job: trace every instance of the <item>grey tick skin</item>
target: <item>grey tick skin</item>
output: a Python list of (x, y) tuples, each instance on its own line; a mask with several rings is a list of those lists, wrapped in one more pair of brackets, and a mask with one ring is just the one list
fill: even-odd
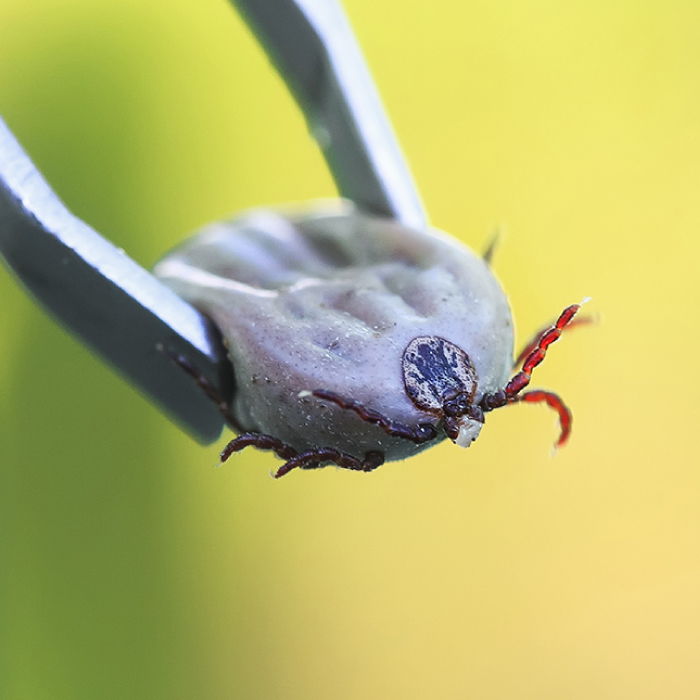
[[(229, 222), (213, 224), (167, 256), (155, 267), (155, 274), (175, 292), (213, 319), (223, 334), (235, 372), (236, 394), (231, 409), (239, 430), (272, 436), (299, 453), (327, 448), (361, 459), (366, 453), (381, 452), (387, 461), (404, 459), (446, 438), (443, 423), (430, 406), (439, 400), (416, 374), (412, 387), (405, 358), (415, 357), (408, 348), (415, 339), (443, 339), (441, 354), (455, 358), (454, 348), (467, 356), (468, 364), (457, 368), (470, 388), (474, 402), (505, 387), (513, 364), (513, 322), (506, 296), (487, 263), (464, 245), (436, 230), (417, 231), (392, 221), (360, 213), (347, 200), (319, 205), (314, 211), (275, 213), (269, 210), (251, 212)], [(392, 435), (353, 412), (311, 394), (316, 390), (332, 392), (379, 413), (390, 421), (410, 427), (428, 423), (438, 429), (434, 439), (420, 444)], [(459, 445), (468, 446), (482, 425), (461, 422)], [(325, 461), (309, 461), (299, 466), (321, 466)]]

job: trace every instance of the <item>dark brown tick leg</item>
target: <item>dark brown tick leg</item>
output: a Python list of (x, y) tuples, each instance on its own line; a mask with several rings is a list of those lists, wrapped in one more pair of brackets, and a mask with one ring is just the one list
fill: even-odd
[(271, 450), (286, 462), (274, 473), (274, 478), (280, 478), (295, 468), (311, 468), (326, 462), (334, 463), (342, 468), (358, 471), (371, 471), (384, 463), (384, 454), (380, 452), (368, 452), (362, 460), (331, 448), (325, 448), (299, 453), (293, 448), (275, 437), (260, 433), (242, 432), (226, 401), (211, 384), (187, 358), (176, 353), (167, 347), (164, 351), (173, 361), (193, 378), (197, 384), (216, 405), (228, 424), (240, 434), (228, 443), (220, 455), (220, 464), (226, 462), (233, 454), (251, 446), (261, 450)]
[(362, 460), (331, 448), (323, 448), (299, 453), (291, 447), (280, 440), (271, 436), (257, 433), (244, 433), (231, 441), (222, 452), (220, 458), (221, 463), (227, 461), (232, 454), (251, 446), (261, 450), (272, 450), (278, 456), (287, 461), (274, 473), (274, 478), (279, 478), (296, 468), (312, 468), (326, 462), (331, 462), (343, 468), (358, 471), (372, 471), (384, 463), (384, 455), (380, 452), (368, 452)]
[(205, 394), (208, 398), (212, 400), (228, 425), (237, 432), (241, 432), (241, 428), (234, 416), (227, 401), (221, 396), (215, 388), (187, 358), (178, 354), (169, 348), (164, 348), (163, 351), (171, 360), (192, 377), (197, 385)]
[(369, 472), (384, 464), (384, 455), (380, 452), (368, 452), (362, 460), (330, 448), (317, 449), (302, 453), (290, 459), (275, 472), (274, 478), (280, 478), (296, 468), (311, 468), (325, 462), (331, 462), (342, 468), (351, 470)]
[(243, 433), (229, 442), (220, 455), (220, 462), (223, 464), (233, 453), (238, 452), (250, 446), (256, 447), (257, 449), (274, 451), (276, 455), (285, 460), (292, 460), (298, 456), (297, 451), (277, 438), (268, 435), (257, 433)]
[(435, 427), (427, 423), (419, 424), (415, 429), (391, 420), (377, 412), (364, 406), (358, 402), (351, 399), (346, 399), (331, 391), (323, 390), (316, 390), (311, 393), (317, 398), (332, 402), (344, 409), (352, 411), (365, 421), (377, 425), (383, 429), (388, 435), (401, 438), (420, 444), (427, 442), (436, 438), (438, 433)]

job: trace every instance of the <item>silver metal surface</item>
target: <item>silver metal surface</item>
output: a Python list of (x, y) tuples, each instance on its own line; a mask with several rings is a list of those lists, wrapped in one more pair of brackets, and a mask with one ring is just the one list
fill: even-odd
[(75, 334), (146, 394), (179, 424), (201, 442), (211, 442), (219, 437), (224, 422), (213, 404), (184, 372), (160, 349), (165, 346), (188, 357), (223, 395), (232, 395), (231, 369), (217, 331), (208, 320), (159, 282), (148, 272), (66, 209), (42, 177), (0, 118), (0, 254), (36, 299)]
[(421, 229), (426, 226), (426, 218), (418, 195), (352, 30), (338, 0), (232, 0), (266, 49), (300, 106), (324, 154), (342, 196), (352, 200), (366, 212), (394, 218), (407, 226)]

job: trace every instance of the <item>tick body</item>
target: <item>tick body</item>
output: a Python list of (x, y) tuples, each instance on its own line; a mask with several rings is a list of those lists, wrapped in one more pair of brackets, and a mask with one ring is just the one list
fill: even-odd
[[(286, 461), (278, 475), (297, 467), (311, 468), (334, 463), (346, 468), (370, 471), (383, 462), (404, 459), (448, 437), (465, 447), (477, 437), (488, 411), (514, 401), (529, 380), (533, 365), (518, 389), (508, 383), (513, 371), (513, 323), (506, 297), (487, 263), (462, 244), (436, 231), (416, 231), (389, 220), (359, 214), (349, 203), (341, 202), (301, 216), (254, 212), (235, 221), (212, 226), (158, 263), (156, 275), (215, 321), (227, 343), (236, 379), (236, 395), (226, 417), (240, 436), (225, 450), (223, 458), (249, 445), (271, 450)], [(545, 346), (534, 350), (543, 357), (551, 337)]]

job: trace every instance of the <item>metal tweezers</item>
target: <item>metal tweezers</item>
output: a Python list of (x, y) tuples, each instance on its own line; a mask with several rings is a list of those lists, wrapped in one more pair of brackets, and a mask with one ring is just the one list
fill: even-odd
[[(161, 284), (156, 278), (69, 211), (57, 197), (0, 118), (0, 254), (28, 290), (52, 314), (155, 403), (169, 417), (201, 443), (210, 443), (220, 436), (224, 421), (214, 404), (164, 351), (163, 347), (187, 358), (223, 397), (230, 398), (234, 391), (234, 375), (218, 332), (208, 319)], [(346, 16), (337, 0), (234, 0), (236, 6), (270, 56), (300, 106), (324, 154), (341, 195), (354, 201), (361, 210), (395, 219), (408, 226), (421, 228), (426, 225), (422, 206)]]

